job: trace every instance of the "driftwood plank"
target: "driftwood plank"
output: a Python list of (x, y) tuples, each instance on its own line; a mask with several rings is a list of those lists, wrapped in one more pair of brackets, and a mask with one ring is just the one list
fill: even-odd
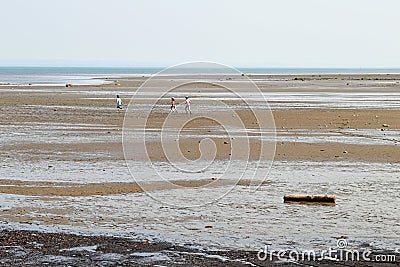
[(336, 203), (336, 196), (312, 196), (304, 195), (306, 196), (298, 195), (293, 195), (291, 196), (284, 196), (284, 202), (312, 202), (331, 203)]

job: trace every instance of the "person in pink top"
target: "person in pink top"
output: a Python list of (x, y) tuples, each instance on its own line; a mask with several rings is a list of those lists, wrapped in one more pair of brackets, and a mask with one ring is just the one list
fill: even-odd
[(176, 105), (174, 97), (172, 97), (171, 100), (171, 112), (175, 112), (173, 111), (177, 112)]
[(186, 113), (190, 112), (188, 113), (192, 114), (191, 111), (191, 107), (190, 109), (191, 103), (191, 102), (188, 96), (184, 97), (186, 98), (185, 103), (186, 103), (185, 108)]

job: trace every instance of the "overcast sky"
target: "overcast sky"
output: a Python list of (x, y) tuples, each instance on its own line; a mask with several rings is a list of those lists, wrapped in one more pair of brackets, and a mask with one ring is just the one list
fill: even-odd
[(241, 67), (400, 67), (400, 0), (197, 0), (5, 0), (1, 0), (0, 31), (0, 65), (63, 65), (142, 66), (166, 66), (195, 60), (210, 61)]

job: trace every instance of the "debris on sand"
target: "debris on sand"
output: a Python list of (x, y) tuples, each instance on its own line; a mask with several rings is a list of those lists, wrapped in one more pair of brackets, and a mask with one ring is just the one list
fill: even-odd
[(317, 196), (301, 195), (298, 195), (294, 196), (284, 196), (284, 202), (305, 202), (324, 203), (335, 203), (336, 201), (336, 196)]

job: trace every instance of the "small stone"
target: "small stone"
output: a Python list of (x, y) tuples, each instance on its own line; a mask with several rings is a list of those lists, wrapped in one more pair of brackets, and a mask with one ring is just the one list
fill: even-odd
[(209, 229), (214, 227), (210, 225), (207, 225), (204, 227)]
[(224, 141), (224, 144), (229, 144), (229, 142), (228, 141)]
[(390, 125), (388, 124), (382, 124), (383, 127), (390, 127)]
[(347, 154), (349, 152), (345, 150), (345, 151), (342, 152), (345, 154)]

